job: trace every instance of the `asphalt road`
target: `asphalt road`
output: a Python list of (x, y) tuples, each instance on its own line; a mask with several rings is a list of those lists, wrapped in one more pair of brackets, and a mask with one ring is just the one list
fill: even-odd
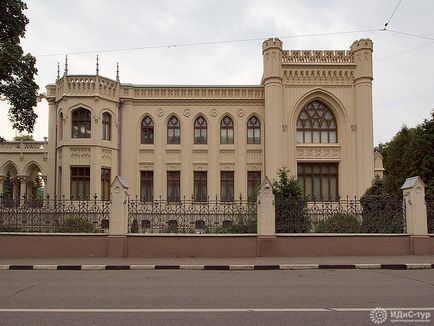
[[(407, 311), (428, 312), (432, 315), (428, 324), (434, 324), (434, 270), (318, 270), (296, 271), (159, 271), (0, 271), (0, 325), (375, 325), (370, 319), (370, 311), (373, 307), (402, 308), (400, 317)], [(390, 312), (387, 321), (381, 325), (390, 324)]]

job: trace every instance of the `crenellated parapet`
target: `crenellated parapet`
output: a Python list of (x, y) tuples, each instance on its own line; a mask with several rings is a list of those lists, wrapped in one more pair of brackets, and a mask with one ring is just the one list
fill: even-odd
[(310, 64), (314, 63), (325, 64), (350, 64), (354, 63), (352, 51), (338, 50), (334, 51), (330, 50), (288, 50), (282, 52), (282, 63), (285, 64), (289, 63), (292, 64)]

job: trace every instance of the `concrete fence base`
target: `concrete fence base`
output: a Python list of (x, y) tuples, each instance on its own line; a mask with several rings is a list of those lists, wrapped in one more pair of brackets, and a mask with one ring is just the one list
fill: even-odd
[(376, 256), (399, 255), (434, 255), (434, 235), (427, 236), (354, 234), (297, 234), (279, 235), (266, 237), (254, 235), (180, 235), (176, 234), (164, 235), (140, 235), (112, 236), (105, 234), (24, 234), (2, 233), (0, 237), (0, 258), (34, 258), (79, 257), (177, 257), (224, 258), (251, 257), (330, 256)]

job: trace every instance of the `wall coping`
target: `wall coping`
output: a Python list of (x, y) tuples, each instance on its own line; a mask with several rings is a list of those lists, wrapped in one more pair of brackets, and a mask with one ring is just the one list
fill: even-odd
[(31, 232), (0, 232), (0, 237), (3, 236), (15, 236), (13, 235), (36, 236), (40, 235), (49, 236), (109, 236), (109, 233), (51, 233)]
[(133, 233), (128, 233), (127, 236), (130, 237), (256, 237), (259, 235), (255, 234), (205, 234), (207, 233), (199, 234), (193, 234), (171, 233), (137, 233), (139, 234)]
[(392, 234), (390, 233), (279, 233), (281, 234), (276, 234), (276, 237), (386, 237), (400, 237), (404, 236), (406, 237), (411, 235), (407, 233)]

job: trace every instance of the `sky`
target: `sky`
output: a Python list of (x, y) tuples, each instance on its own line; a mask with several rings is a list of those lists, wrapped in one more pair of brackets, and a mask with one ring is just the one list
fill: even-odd
[[(331, 50), (348, 50), (354, 40), (369, 37), (374, 41), (374, 72), (373, 89), (374, 145), (389, 141), (404, 124), (412, 128), (429, 117), (434, 105), (434, 1), (430, 0), (310, 0), (306, 1), (282, 0), (158, 0), (76, 0), (72, 1), (46, 0), (28, 0), (26, 14), (30, 21), (22, 44), (24, 51), (36, 56), (38, 73), (36, 80), (42, 93), (46, 92), (45, 85), (55, 82), (58, 62), (63, 73), (65, 53), (68, 53), (69, 74), (94, 74), (97, 53), (100, 61), (100, 75), (114, 79), (116, 75), (116, 63), (120, 62), (120, 82), (153, 85), (157, 84), (206, 85), (259, 85), (262, 74), (261, 43), (267, 37), (281, 37), (284, 49)], [(34, 110), (38, 115), (33, 135), (36, 141), (48, 135), (48, 103), (43, 99)], [(7, 101), (1, 100), (0, 105), (0, 136), (10, 140), (16, 135), (7, 117)], [(181, 44), (240, 40), (255, 39), (251, 41), (231, 42), (208, 45), (180, 46)], [(149, 48), (110, 52), (105, 50), (140, 48)], [(329, 35), (306, 36), (312, 34), (337, 33), (349, 32)], [(388, 31), (380, 31), (389, 19)], [(415, 34), (423, 37), (410, 36), (402, 33)], [(80, 54), (74, 52), (93, 52)], [(153, 49), (148, 47), (161, 46)]]

